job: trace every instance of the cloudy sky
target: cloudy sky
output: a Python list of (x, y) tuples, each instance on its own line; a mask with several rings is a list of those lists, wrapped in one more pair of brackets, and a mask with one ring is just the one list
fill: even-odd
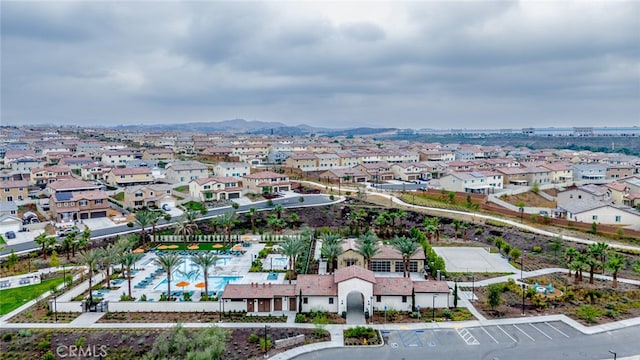
[(640, 1), (474, 1), (348, 2), (128, 1), (1, 1), (1, 19), (1, 84), (0, 123), (13, 125), (42, 123), (89, 125), (144, 124), (214, 121), (237, 118), (334, 127), (369, 126), (428, 128), (508, 128), (555, 126), (640, 126)]

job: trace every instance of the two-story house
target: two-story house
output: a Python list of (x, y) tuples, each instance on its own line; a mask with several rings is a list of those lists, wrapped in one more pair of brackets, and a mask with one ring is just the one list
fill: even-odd
[(81, 176), (83, 180), (103, 180), (106, 178), (106, 174), (110, 172), (113, 166), (105, 166), (103, 163), (95, 162), (90, 164), (83, 166), (81, 170)]
[(136, 185), (125, 188), (124, 193), (123, 206), (135, 209), (139, 209), (144, 207), (151, 208), (158, 208), (167, 203), (171, 207), (175, 207), (176, 198), (172, 194), (172, 189), (171, 185), (165, 184), (149, 184), (147, 185)]
[(186, 184), (191, 181), (209, 177), (209, 172), (206, 165), (196, 161), (177, 161), (169, 164), (165, 167), (165, 176), (168, 181), (174, 184)]
[(30, 175), (30, 185), (34, 185), (44, 187), (56, 181), (64, 179), (68, 179), (72, 177), (72, 170), (67, 166), (51, 166), (49, 167), (32, 169)]
[(423, 164), (416, 162), (411, 162), (409, 163), (396, 163), (391, 165), (391, 171), (393, 172), (395, 180), (410, 181), (425, 180), (429, 178), (431, 174), (426, 168)]
[(143, 160), (156, 160), (161, 161), (168, 162), (174, 159), (174, 153), (172, 149), (168, 148), (153, 148), (149, 149), (143, 150), (142, 157)]
[(135, 167), (133, 168), (113, 168), (105, 175), (105, 179), (109, 185), (117, 187), (122, 186), (140, 185), (152, 183), (153, 181), (152, 173), (151, 169), (144, 167)]
[(191, 197), (199, 199), (201, 201), (217, 201), (231, 199), (236, 199), (242, 197), (242, 188), (241, 188), (238, 180), (234, 177), (215, 176), (217, 177), (212, 177), (194, 180), (189, 183), (189, 192)]
[(6, 181), (0, 181), (0, 201), (6, 202), (23, 201), (28, 199), (28, 182), (24, 180), (10, 180)]
[(109, 206), (106, 192), (100, 190), (98, 185), (75, 179), (63, 179), (47, 185), (51, 195), (50, 198), (50, 210), (56, 222), (70, 222), (94, 218), (106, 217)]
[(544, 168), (550, 171), (550, 177), (552, 183), (561, 183), (573, 180), (573, 168), (569, 164), (561, 162), (542, 164), (538, 167)]
[(242, 178), (242, 182), (244, 193), (267, 194), (276, 193), (280, 191), (291, 191), (291, 184), (289, 178), (284, 174), (279, 174), (269, 171), (264, 171), (247, 175)]
[(214, 168), (214, 172), (215, 176), (220, 177), (227, 177), (240, 178), (250, 174), (250, 168), (249, 164), (242, 162), (221, 162), (216, 164)]
[(385, 162), (378, 162), (374, 163), (367, 163), (359, 164), (353, 168), (362, 172), (367, 173), (372, 182), (378, 183), (389, 180), (393, 180), (394, 174), (391, 169), (391, 165)]

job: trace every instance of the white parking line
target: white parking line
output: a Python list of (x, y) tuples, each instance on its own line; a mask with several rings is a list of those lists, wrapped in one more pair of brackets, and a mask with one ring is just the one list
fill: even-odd
[(551, 337), (547, 334), (541, 330), (532, 323), (528, 324), (535, 329), (543, 335), (549, 339), (552, 339), (552, 337)]
[(547, 322), (544, 323), (559, 333), (567, 338), (570, 338), (570, 336), (566, 334), (549, 323)]
[(498, 329), (499, 329), (513, 341), (513, 342), (517, 342), (517, 340), (510, 335), (503, 329), (498, 325), (496, 325)]
[(535, 339), (529, 335), (521, 329), (516, 325), (514, 324), (513, 326), (518, 330), (521, 332), (530, 339), (530, 340), (535, 342)]
[(499, 343), (487, 330), (482, 327), (479, 328), (482, 329), (495, 343)]

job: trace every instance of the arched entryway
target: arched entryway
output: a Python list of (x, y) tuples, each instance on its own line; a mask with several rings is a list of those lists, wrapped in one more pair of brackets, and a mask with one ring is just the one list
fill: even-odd
[(346, 303), (347, 313), (346, 320), (347, 324), (366, 324), (364, 312), (365, 310), (364, 306), (365, 306), (364, 296), (361, 292), (357, 291), (352, 291), (347, 295), (346, 299), (347, 305)]

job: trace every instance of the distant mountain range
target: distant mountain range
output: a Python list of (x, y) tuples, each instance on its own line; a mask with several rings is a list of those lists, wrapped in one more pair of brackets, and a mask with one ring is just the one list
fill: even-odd
[(312, 134), (330, 136), (345, 136), (370, 135), (386, 133), (397, 130), (394, 128), (378, 128), (362, 127), (347, 129), (336, 129), (315, 127), (304, 124), (292, 126), (279, 122), (268, 122), (255, 120), (249, 121), (242, 119), (235, 119), (216, 122), (195, 122), (176, 124), (134, 125), (122, 125), (116, 126), (116, 128), (137, 129), (146, 129), (170, 131), (172, 130), (214, 132), (225, 132), (255, 134), (268, 134), (290, 136), (296, 136)]

